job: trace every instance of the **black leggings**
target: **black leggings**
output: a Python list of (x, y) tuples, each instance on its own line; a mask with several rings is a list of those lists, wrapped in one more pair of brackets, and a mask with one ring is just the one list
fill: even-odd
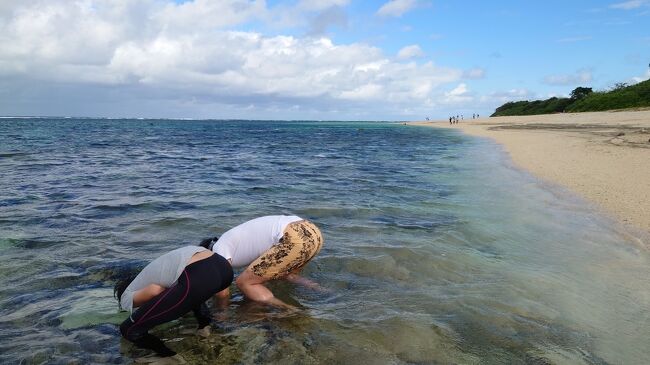
[(209, 311), (205, 305), (205, 301), (215, 294), (228, 287), (233, 279), (233, 272), (230, 263), (217, 253), (209, 257), (186, 266), (175, 284), (141, 306), (128, 318), (120, 325), (120, 331), (123, 336), (138, 346), (156, 351), (161, 356), (171, 356), (176, 353), (166, 347), (162, 341), (147, 332), (153, 327), (179, 318), (192, 310), (197, 320), (200, 329), (206, 326), (210, 323)]

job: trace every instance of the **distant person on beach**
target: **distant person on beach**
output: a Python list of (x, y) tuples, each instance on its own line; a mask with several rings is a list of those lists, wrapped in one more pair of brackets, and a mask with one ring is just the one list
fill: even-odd
[[(283, 279), (315, 289), (320, 288), (317, 284), (298, 275), (299, 271), (321, 250), (323, 239), (319, 228), (311, 222), (296, 216), (280, 216), (264, 216), (243, 223), (227, 231), (219, 238), (204, 240), (201, 245), (224, 257), (235, 268), (246, 267), (236, 280), (236, 285), (245, 296), (252, 300), (283, 308), (293, 308), (275, 297), (272, 292), (263, 284), (271, 280)], [(216, 296), (223, 301), (231, 295), (227, 287)]]
[(198, 323), (199, 333), (208, 334), (210, 319), (205, 301), (230, 285), (233, 279), (233, 272), (230, 264), (222, 257), (203, 247), (197, 246), (185, 246), (166, 253), (149, 263), (137, 276), (120, 280), (115, 284), (114, 293), (122, 309), (132, 313), (119, 327), (122, 336), (139, 347), (154, 350), (158, 355), (166, 357), (176, 355), (161, 340), (148, 332), (152, 328), (179, 318), (192, 310)]
[(449, 117), (449, 123), (452, 124), (452, 117)]

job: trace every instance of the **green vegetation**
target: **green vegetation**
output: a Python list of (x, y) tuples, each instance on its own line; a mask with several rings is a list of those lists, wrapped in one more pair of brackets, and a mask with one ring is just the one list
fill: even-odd
[(490, 116), (502, 116), (525, 115), (546, 114), (568, 112), (576, 112), (599, 111), (633, 108), (650, 107), (650, 79), (631, 86), (621, 83), (617, 84), (611, 91), (601, 91), (593, 92), (592, 88), (580, 87), (573, 90), (570, 98), (557, 98), (555, 97), (545, 100), (509, 102), (497, 108), (495, 112)]

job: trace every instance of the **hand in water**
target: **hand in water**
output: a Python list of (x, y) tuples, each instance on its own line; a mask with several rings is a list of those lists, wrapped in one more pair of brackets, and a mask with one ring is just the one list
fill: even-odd
[(301, 276), (296, 273), (290, 273), (286, 278), (286, 280), (292, 283), (300, 285), (310, 289), (316, 291), (324, 293), (328, 293), (331, 291), (321, 286), (317, 283), (311, 280)]
[(199, 336), (204, 338), (208, 338), (210, 336), (211, 332), (211, 328), (209, 325), (197, 330), (196, 333)]

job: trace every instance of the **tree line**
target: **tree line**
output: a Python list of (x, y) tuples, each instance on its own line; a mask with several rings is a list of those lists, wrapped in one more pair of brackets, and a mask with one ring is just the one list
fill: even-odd
[(593, 91), (593, 89), (588, 87), (578, 87), (572, 91), (569, 98), (561, 98), (553, 97), (545, 100), (523, 101), (509, 102), (497, 108), (491, 116), (505, 116), (546, 114), (572, 112), (603, 111), (610, 110), (636, 108), (650, 107), (650, 79), (634, 85), (628, 85), (624, 83), (619, 83), (609, 90), (605, 91)]

